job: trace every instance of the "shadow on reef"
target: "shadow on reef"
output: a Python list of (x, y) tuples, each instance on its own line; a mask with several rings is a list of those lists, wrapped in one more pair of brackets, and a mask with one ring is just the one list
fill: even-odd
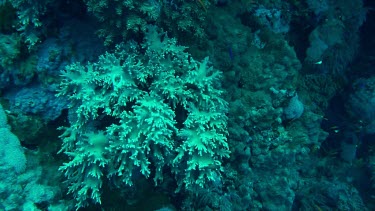
[(333, 98), (326, 112), (326, 118), (322, 125), (323, 129), (329, 132), (329, 135), (323, 143), (319, 152), (321, 159), (327, 159), (322, 175), (333, 178), (334, 177), (338, 177), (343, 181), (351, 183), (358, 189), (359, 193), (366, 204), (370, 204), (375, 205), (371, 196), (375, 194), (373, 189), (369, 185), (374, 178), (368, 164), (372, 165), (369, 157), (374, 153), (375, 147), (375, 134), (366, 134), (363, 130), (362, 122), (355, 119), (350, 118), (345, 108), (345, 95), (340, 95)]

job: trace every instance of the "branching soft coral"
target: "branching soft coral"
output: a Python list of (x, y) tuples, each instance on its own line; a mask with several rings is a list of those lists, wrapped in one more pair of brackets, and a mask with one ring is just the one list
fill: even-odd
[(115, 52), (102, 55), (97, 63), (91, 63), (84, 66), (78, 63), (70, 65), (62, 72), (63, 80), (60, 87), (59, 95), (68, 96), (71, 102), (70, 117), (71, 126), (67, 128), (61, 137), (64, 141), (62, 150), (72, 159), (61, 167), (71, 185), (69, 189), (77, 199), (77, 208), (87, 205), (87, 199), (92, 198), (97, 203), (101, 203), (99, 191), (103, 177), (128, 185), (133, 185), (133, 173), (138, 171), (147, 178), (152, 174), (155, 183), (162, 181), (165, 166), (170, 166), (175, 175), (180, 188), (206, 187), (210, 182), (220, 179), (222, 158), (230, 156), (226, 139), (227, 131), (227, 102), (222, 99), (220, 87), (221, 73), (210, 66), (208, 58), (200, 62), (194, 60), (188, 53), (184, 52), (185, 47), (178, 46), (175, 39), (168, 38), (166, 34), (160, 33), (153, 27), (149, 27), (142, 47), (133, 42), (117, 46)]
[(174, 36), (178, 36), (185, 40), (187, 37), (203, 43), (207, 36), (205, 30), (207, 26), (206, 15), (206, 9), (210, 4), (210, 2), (177, 0), (170, 1), (144, 0), (108, 1), (110, 0), (84, 0), (88, 11), (102, 24), (97, 33), (100, 37), (104, 39), (106, 45), (112, 45), (121, 39), (128, 40), (136, 34), (145, 34), (147, 29), (147, 24), (155, 24), (174, 34)]

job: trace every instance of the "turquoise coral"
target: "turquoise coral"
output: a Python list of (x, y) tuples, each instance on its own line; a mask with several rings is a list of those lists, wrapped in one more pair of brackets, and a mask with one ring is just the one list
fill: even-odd
[[(200, 62), (194, 60), (188, 53), (184, 52), (185, 47), (178, 46), (175, 39), (168, 38), (166, 34), (158, 33), (155, 27), (149, 27), (141, 50), (134, 42), (118, 45), (115, 52), (102, 55), (97, 63), (90, 63), (85, 66), (78, 63), (70, 65), (62, 72), (63, 80), (60, 86), (59, 95), (68, 96), (72, 113), (71, 126), (64, 129), (62, 151), (70, 157), (70, 161), (64, 164), (60, 169), (65, 172), (70, 191), (77, 199), (77, 208), (86, 206), (88, 197), (100, 204), (100, 190), (104, 176), (127, 185), (133, 185), (132, 175), (136, 170), (146, 177), (153, 175), (156, 184), (162, 180), (165, 167), (170, 166), (175, 174), (179, 187), (189, 189), (196, 187), (204, 187), (208, 181), (218, 181), (222, 168), (222, 158), (230, 156), (226, 138), (227, 132), (227, 102), (221, 97), (223, 92), (220, 88), (221, 73), (210, 66), (208, 58)], [(106, 119), (105, 123), (100, 119)]]

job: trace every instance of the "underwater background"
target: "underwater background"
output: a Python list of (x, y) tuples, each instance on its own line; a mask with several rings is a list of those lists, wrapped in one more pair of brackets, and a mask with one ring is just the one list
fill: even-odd
[(263, 210), (276, 211), (375, 210), (375, 1), (365, 0), (89, 0), (0, 0), (0, 210), (48, 210), (52, 211), (79, 210), (113, 210), (146, 211), (199, 210), (210, 211)]

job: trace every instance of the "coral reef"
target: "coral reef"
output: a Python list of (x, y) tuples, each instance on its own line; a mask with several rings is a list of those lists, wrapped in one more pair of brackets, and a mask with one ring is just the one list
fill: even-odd
[(0, 152), (0, 210), (274, 210), (375, 210), (375, 153), (375, 118), (374, 40), (375, 22), (374, 1), (366, 0), (289, 0), (238, 0), (138, 0), (90, 0), (74, 1), (52, 0), (0, 0), (0, 141), (2, 145)]

